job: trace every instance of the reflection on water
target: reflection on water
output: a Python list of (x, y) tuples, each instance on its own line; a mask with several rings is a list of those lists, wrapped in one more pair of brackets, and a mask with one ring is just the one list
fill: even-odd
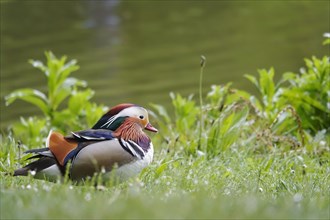
[(1, 3), (1, 126), (7, 125), (13, 120), (17, 120), (19, 116), (35, 114), (36, 108), (22, 102), (15, 103), (9, 107), (5, 107), (3, 97), (11, 91), (18, 88), (29, 87), (46, 90), (45, 80), (41, 74), (27, 63), (27, 59), (44, 59), (43, 52), (50, 49), (58, 56), (65, 54), (72, 58), (78, 59), (81, 69), (74, 76), (88, 81), (90, 87), (97, 92), (93, 100), (110, 106), (122, 102), (130, 102), (146, 105), (150, 102), (169, 105), (170, 101), (168, 94), (171, 90), (185, 95), (198, 92), (199, 57), (203, 54), (207, 57), (204, 86), (206, 92), (211, 84), (222, 84), (230, 81), (234, 82), (234, 86), (252, 91), (252, 86), (241, 76), (246, 73), (256, 73), (257, 68), (267, 68), (274, 66), (278, 74), (284, 71), (297, 71), (303, 64), (302, 58), (327, 53), (326, 48), (321, 45), (323, 33), (329, 31), (329, 1), (307, 1), (299, 2), (267, 1), (263, 2), (255, 1), (145, 1), (141, 2), (135, 1), (17, 1), (12, 0)]

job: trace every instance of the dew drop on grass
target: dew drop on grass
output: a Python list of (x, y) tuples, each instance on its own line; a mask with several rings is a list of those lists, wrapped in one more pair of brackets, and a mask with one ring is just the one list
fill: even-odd
[(326, 142), (322, 140), (322, 141), (319, 142), (319, 144), (321, 147), (325, 147), (326, 146)]
[(299, 156), (297, 156), (297, 160), (298, 159), (303, 162), (304, 161), (303, 157)]
[(298, 203), (302, 201), (303, 197), (302, 194), (298, 193), (296, 193), (293, 197), (294, 202)]
[(91, 199), (91, 194), (89, 193), (88, 192), (85, 196), (85, 200), (88, 201), (92, 200)]
[(224, 194), (227, 195), (231, 194), (230, 190), (229, 189), (225, 189)]
[(42, 187), (44, 191), (50, 192), (48, 191), (50, 191), (50, 187), (47, 185), (43, 185), (43, 187)]
[(205, 156), (205, 153), (201, 151), (197, 150), (197, 155), (200, 156)]

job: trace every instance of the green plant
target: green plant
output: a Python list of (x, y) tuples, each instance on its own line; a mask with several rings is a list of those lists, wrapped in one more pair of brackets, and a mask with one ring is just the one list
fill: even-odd
[(330, 33), (324, 33), (324, 35), (322, 35), (326, 38), (323, 42), (323, 45), (330, 45)]
[(6, 104), (8, 105), (18, 99), (23, 100), (32, 104), (39, 108), (46, 117), (53, 119), (55, 113), (62, 102), (70, 95), (73, 88), (78, 86), (85, 87), (87, 82), (79, 80), (73, 77), (69, 77), (71, 73), (79, 69), (79, 67), (76, 60), (72, 60), (66, 63), (67, 57), (63, 56), (61, 59), (57, 59), (52, 52), (45, 52), (46, 57), (47, 61), (46, 65), (40, 61), (36, 60), (30, 60), (31, 65), (36, 68), (40, 70), (46, 76), (47, 80), (47, 86), (48, 90), (46, 94), (38, 90), (29, 88), (25, 89), (20, 89), (13, 92), (6, 97)]
[[(158, 112), (155, 116), (158, 120), (158, 123), (162, 131), (162, 135), (169, 144), (169, 149), (171, 150), (177, 147), (182, 145), (182, 143), (189, 143), (189, 148), (183, 149), (191, 154), (196, 154), (197, 149), (198, 145), (199, 129), (197, 129), (198, 120), (200, 112), (194, 100), (192, 95), (186, 98), (183, 97), (179, 94), (169, 93), (172, 100), (172, 104), (174, 108), (174, 119), (171, 119), (165, 108), (160, 105), (154, 104), (150, 105)], [(192, 127), (196, 127), (196, 129), (191, 130)]]
[(283, 79), (289, 82), (290, 86), (283, 88), (281, 99), (288, 103), (294, 107), (302, 119), (302, 124), (303, 128), (311, 130), (311, 132), (315, 133), (320, 130), (325, 129), (329, 129), (330, 123), (330, 105), (329, 107), (330, 99), (330, 64), (329, 57), (325, 56), (321, 59), (312, 56), (312, 59), (305, 59), (306, 67), (299, 73), (288, 72), (283, 75)]
[[(262, 70), (258, 78), (252, 79), (260, 88), (261, 100), (246, 92), (232, 88), (231, 83), (223, 85), (213, 85), (200, 106), (195, 101), (193, 95), (183, 98), (180, 94), (170, 93), (174, 114), (161, 105), (152, 104), (161, 134), (153, 137), (155, 155), (154, 162), (142, 172), (138, 179), (133, 179), (119, 185), (114, 185), (110, 182), (104, 186), (95, 187), (95, 178), (78, 186), (68, 180), (61, 183), (46, 182), (27, 177), (22, 178), (6, 175), (18, 167), (18, 158), (24, 159), (20, 153), (28, 148), (27, 143), (17, 144), (16, 134), (0, 135), (0, 174), (1, 178), (0, 205), (0, 217), (5, 219), (22, 218), (40, 219), (45, 218), (152, 218), (252, 218), (298, 218), (329, 219), (329, 164), (330, 153), (329, 148), (330, 134), (318, 124), (324, 121), (314, 120), (316, 132), (307, 132), (310, 128), (308, 123), (304, 125), (305, 143), (304, 148), (292, 148), (297, 129), (299, 123), (307, 120), (305, 115), (297, 112), (304, 111), (313, 116), (323, 112), (327, 97), (324, 93), (327, 89), (328, 74), (319, 79), (319, 73), (326, 74), (328, 64), (325, 60), (317, 61), (312, 60), (307, 71), (300, 75), (289, 74), (285, 76), (286, 83), (279, 86), (273, 82), (274, 70)], [(103, 108), (89, 101), (94, 92), (90, 89), (80, 90), (74, 86), (67, 100), (66, 108), (57, 108), (50, 121), (50, 116), (21, 118), (21, 123), (14, 125), (15, 130), (25, 134), (25, 138), (34, 137), (44, 140), (49, 127), (58, 126), (64, 129), (78, 128), (81, 124), (93, 124)], [(294, 99), (297, 103), (291, 102), (286, 93), (293, 91), (301, 94), (311, 94), (318, 103)], [(198, 149), (201, 125), (202, 127), (202, 145)], [(63, 100), (61, 107), (66, 106)]]
[(21, 118), (21, 123), (15, 123), (12, 128), (15, 134), (27, 144), (30, 146), (35, 146), (41, 143), (42, 139), (40, 136), (46, 136), (50, 128), (65, 132), (72, 130), (78, 130), (87, 126), (90, 127), (104, 111), (104, 107), (91, 102), (90, 101), (94, 94), (93, 90), (86, 88), (87, 84), (85, 81), (79, 80), (73, 77), (70, 77), (71, 73), (79, 69), (76, 60), (67, 61), (67, 57), (64, 56), (59, 59), (51, 52), (45, 52), (46, 58), (46, 64), (37, 60), (30, 60), (31, 64), (42, 72), (46, 76), (47, 84), (47, 92), (45, 93), (38, 90), (29, 88), (23, 89), (18, 89), (5, 97), (7, 106), (17, 100), (22, 100), (32, 104), (41, 110), (45, 117), (43, 118), (31, 117), (27, 119)]
[[(172, 120), (164, 107), (155, 104), (151, 104), (158, 114), (156, 115), (160, 129), (164, 138), (169, 145), (170, 150), (182, 146), (187, 146), (182, 150), (189, 155), (202, 155), (206, 154), (209, 157), (213, 157), (226, 150), (236, 144), (242, 130), (246, 127), (246, 123), (249, 113), (249, 109), (245, 102), (242, 101), (236, 90), (234, 92), (230, 90), (230, 84), (223, 86), (212, 86), (212, 90), (208, 93), (206, 101), (202, 107), (197, 107), (192, 95), (185, 98), (178, 94), (170, 93), (174, 110), (174, 119)], [(199, 133), (201, 125), (203, 133)], [(203, 114), (203, 120), (201, 120), (200, 114)]]
[(244, 129), (249, 112), (248, 106), (245, 106), (240, 103), (236, 103), (228, 106), (220, 113), (219, 112), (219, 117), (209, 126), (208, 130), (208, 134), (207, 141), (208, 139), (207, 148), (207, 152), (213, 153), (211, 155), (215, 156), (231, 147), (236, 143), (240, 136), (240, 132)]
[(200, 71), (199, 88), (199, 97), (200, 109), (199, 134), (199, 138), (198, 149), (201, 149), (202, 143), (203, 145), (202, 139), (204, 123), (203, 103), (203, 99), (202, 88), (203, 78), (204, 70), (206, 63), (206, 57), (202, 55), (201, 57), (201, 61), (200, 65), (201, 65)]
[[(306, 67), (301, 69), (301, 73), (286, 72), (276, 85), (273, 79), (275, 72), (273, 68), (269, 70), (259, 70), (259, 79), (251, 75), (244, 76), (256, 86), (261, 97), (260, 100), (251, 95), (247, 96), (251, 104), (255, 109), (257, 113), (260, 117), (265, 119), (266, 123), (274, 125), (271, 129), (278, 133), (289, 132), (290, 133), (297, 128), (301, 130), (303, 128), (314, 134), (320, 130), (324, 129), (328, 130), (330, 122), (330, 110), (329, 106), (330, 100), (330, 66), (329, 57), (325, 56), (321, 59), (314, 57), (311, 59), (305, 59)], [(282, 110), (287, 109), (291, 106), (293, 108), (292, 115)]]
[[(326, 57), (321, 60), (315, 59), (307, 61), (308, 71), (302, 76), (291, 73), (285, 73), (278, 83), (273, 82), (275, 73), (273, 67), (269, 70), (259, 70), (259, 78), (249, 75), (245, 75), (257, 88), (260, 94), (260, 99), (244, 91), (231, 88), (231, 83), (222, 86), (214, 85), (204, 101), (201, 95), (201, 83), (200, 87), (200, 107), (196, 106), (192, 95), (186, 98), (178, 94), (170, 93), (174, 110), (174, 120), (171, 119), (165, 108), (159, 105), (152, 105), (158, 113), (158, 119), (164, 138), (172, 147), (181, 146), (185, 143), (189, 143), (183, 150), (190, 155), (205, 154), (209, 157), (213, 157), (233, 147), (255, 144), (253, 149), (257, 149), (261, 152), (272, 147), (276, 147), (282, 141), (284, 150), (305, 146), (306, 141), (312, 140), (303, 129), (313, 128), (313, 132), (328, 128), (329, 120), (328, 110), (326, 106), (329, 99), (329, 62)], [(243, 136), (247, 140), (240, 140)], [(191, 130), (192, 127), (199, 128)]]
[(274, 67), (268, 70), (264, 69), (258, 70), (259, 75), (259, 79), (256, 77), (248, 74), (244, 75), (247, 79), (255, 85), (260, 95), (260, 100), (251, 95), (250, 96), (250, 100), (253, 105), (256, 109), (260, 117), (268, 119), (270, 122), (275, 119), (277, 113), (283, 108), (284, 104), (279, 98), (281, 94), (281, 87), (285, 80), (281, 80), (275, 85), (274, 78), (275, 72)]
[(50, 126), (48, 121), (44, 118), (39, 118), (35, 116), (31, 117), (27, 118), (21, 117), (19, 122), (15, 122), (12, 127), (13, 132), (18, 139), (24, 143), (24, 145), (32, 147), (40, 147), (41, 144), (45, 142), (45, 140), (48, 135)]

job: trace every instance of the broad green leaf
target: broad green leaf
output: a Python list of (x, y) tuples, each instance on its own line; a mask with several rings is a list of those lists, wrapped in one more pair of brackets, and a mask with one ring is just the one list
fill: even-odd
[(90, 98), (94, 95), (94, 92), (90, 89), (86, 89), (88, 90), (81, 91), (77, 91), (75, 90), (69, 100), (68, 105), (68, 106), (70, 110), (73, 114), (80, 114), (81, 109), (88, 103)]
[[(284, 96), (288, 98), (292, 101), (294, 101), (299, 105), (305, 105), (307, 108), (308, 106), (309, 105), (313, 106), (318, 109), (325, 112), (329, 112), (326, 107), (327, 106), (324, 106), (317, 100), (311, 97), (306, 94), (302, 93), (299, 89), (287, 89), (283, 91), (283, 96)], [(306, 105), (307, 103), (308, 105)], [(300, 103), (297, 103), (298, 102)]]
[(155, 173), (155, 177), (158, 178), (164, 171), (167, 167), (169, 163), (170, 162), (167, 162), (162, 164), (156, 169)]
[[(53, 106), (53, 109), (57, 109), (57, 108), (64, 100), (66, 98), (71, 95), (72, 91), (74, 86), (86, 86), (87, 83), (85, 81), (76, 79), (77, 78), (70, 77), (65, 80), (63, 84), (58, 87), (56, 91), (54, 91), (51, 105)], [(91, 95), (89, 99), (93, 96)]]
[(83, 80), (79, 80), (73, 77), (68, 77), (70, 78), (66, 78), (62, 85), (62, 87), (71, 87), (75, 86), (80, 87), (85, 87), (87, 86), (87, 82)]
[(287, 72), (283, 74), (282, 77), (283, 80), (288, 81), (293, 85), (294, 85), (298, 84), (296, 82), (296, 78), (297, 74), (292, 72)]
[(99, 105), (95, 103), (89, 102), (90, 103), (82, 107), (84, 107), (84, 112), (85, 112), (84, 116), (86, 120), (87, 124), (88, 127), (92, 127), (97, 121), (108, 109), (108, 108), (102, 105)]
[(231, 121), (231, 126), (229, 130), (229, 131), (234, 129), (239, 128), (243, 126), (245, 122), (249, 112), (249, 108), (246, 106), (241, 110), (239, 111), (234, 113)]
[(53, 110), (56, 110), (61, 103), (69, 96), (70, 96), (72, 91), (71, 90), (70, 88), (63, 88), (57, 92), (53, 97), (51, 105)]
[(325, 107), (327, 106), (323, 106), (320, 102), (315, 99), (314, 99), (309, 96), (305, 95), (303, 96), (302, 97), (303, 101), (304, 101), (308, 103), (316, 108), (317, 108), (322, 111), (330, 113), (330, 111)]
[(329, 45), (330, 43), (330, 38), (326, 39), (321, 43), (324, 45)]
[(260, 86), (255, 76), (249, 75), (250, 74), (245, 74), (244, 77), (246, 78), (255, 85), (258, 90), (260, 90)]
[(273, 80), (274, 74), (274, 69), (272, 68), (268, 71), (264, 69), (259, 71), (260, 78), (259, 79), (259, 84), (261, 92), (261, 94), (263, 98), (265, 106), (269, 106), (272, 104), (272, 100), (275, 92), (275, 85)]
[(40, 69), (47, 77), (48, 75), (47, 67), (40, 61), (38, 60), (29, 60), (29, 63), (34, 67)]
[(71, 73), (79, 69), (79, 66), (75, 64), (78, 62), (76, 60), (72, 60), (66, 64), (59, 69), (59, 73), (57, 79), (57, 85), (61, 85), (69, 76)]
[(6, 105), (8, 105), (14, 102), (15, 100), (20, 99), (30, 103), (36, 106), (46, 115), (47, 115), (49, 110), (48, 105), (48, 101), (46, 96), (41, 92), (37, 90), (33, 89), (20, 89), (13, 92), (7, 96), (5, 97), (6, 101)]
[(221, 122), (220, 131), (219, 133), (221, 141), (221, 146), (223, 150), (225, 150), (233, 144), (237, 138), (238, 138), (240, 129), (243, 128), (245, 122), (248, 115), (249, 110), (247, 106), (245, 106), (245, 107), (237, 112), (233, 112), (228, 116)]

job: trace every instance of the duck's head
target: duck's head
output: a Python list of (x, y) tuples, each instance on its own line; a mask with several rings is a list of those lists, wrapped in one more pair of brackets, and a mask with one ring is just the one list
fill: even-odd
[(147, 110), (144, 108), (140, 106), (133, 104), (127, 103), (123, 103), (125, 104), (120, 104), (115, 106), (108, 111), (107, 113), (102, 116), (99, 120), (93, 127), (93, 129), (108, 129), (114, 131), (126, 120), (129, 120), (141, 126), (142, 129), (144, 129), (148, 130), (152, 132), (157, 132), (158, 130), (151, 125), (149, 121), (148, 114)]

